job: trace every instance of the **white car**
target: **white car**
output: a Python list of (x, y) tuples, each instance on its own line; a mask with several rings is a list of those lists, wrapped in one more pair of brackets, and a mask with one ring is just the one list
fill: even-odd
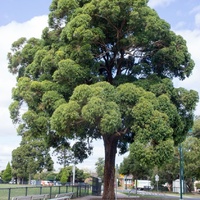
[(44, 186), (53, 186), (53, 183), (50, 181), (41, 181), (41, 185)]
[(12, 180), (8, 183), (11, 184), (15, 184), (15, 181)]

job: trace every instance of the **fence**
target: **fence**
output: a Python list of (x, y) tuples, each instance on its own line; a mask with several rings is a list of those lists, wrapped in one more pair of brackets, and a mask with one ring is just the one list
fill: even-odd
[(79, 184), (81, 185), (65, 186), (29, 186), (23, 187), (25, 186), (19, 186), (8, 188), (0, 188), (0, 199), (3, 200), (10, 200), (15, 196), (24, 196), (38, 194), (49, 194), (49, 198), (53, 198), (57, 194), (70, 192), (74, 192), (73, 198), (75, 198), (89, 195), (91, 188), (91, 186), (86, 184)]

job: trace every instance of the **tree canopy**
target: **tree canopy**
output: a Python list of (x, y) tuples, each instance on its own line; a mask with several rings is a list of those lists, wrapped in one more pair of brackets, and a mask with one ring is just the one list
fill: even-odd
[[(137, 140), (137, 145), (143, 145), (148, 148), (150, 153), (165, 151), (154, 161), (161, 164), (164, 159), (164, 153), (170, 157), (170, 147), (181, 142), (192, 125), (193, 119), (193, 113), (198, 98), (197, 91), (188, 91), (183, 88), (174, 89), (172, 78), (176, 77), (182, 80), (189, 76), (192, 72), (194, 63), (187, 49), (186, 42), (183, 38), (170, 30), (170, 25), (159, 17), (157, 13), (147, 5), (147, 0), (72, 0), (53, 0), (50, 6), (49, 25), (43, 31), (41, 39), (32, 38), (28, 39), (22, 37), (13, 43), (8, 58), (9, 62), (8, 67), (10, 72), (17, 75), (17, 84), (12, 93), (13, 102), (10, 106), (11, 117), (14, 123), (19, 123), (18, 133), (22, 135), (27, 134), (37, 137), (42, 135), (48, 145), (55, 148), (65, 145), (66, 148), (70, 147), (71, 138), (77, 140), (72, 148), (75, 156), (81, 162), (90, 155), (92, 150), (91, 141), (95, 139), (103, 139), (105, 149), (104, 192), (103, 199), (114, 199), (114, 173), (115, 157), (118, 147), (121, 153), (127, 152), (128, 144)], [(27, 110), (21, 117), (20, 108), (27, 105)]]

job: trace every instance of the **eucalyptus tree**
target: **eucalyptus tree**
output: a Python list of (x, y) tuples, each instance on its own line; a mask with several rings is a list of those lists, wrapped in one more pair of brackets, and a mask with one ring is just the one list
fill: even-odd
[[(160, 152), (154, 163), (161, 163), (171, 154), (170, 147), (184, 140), (185, 135), (192, 126), (193, 114), (198, 97), (196, 91), (188, 91), (182, 88), (175, 89), (171, 80), (176, 77), (182, 80), (191, 75), (194, 63), (187, 49), (186, 42), (183, 38), (170, 30), (170, 25), (159, 17), (156, 12), (147, 5), (148, 0), (53, 0), (50, 6), (49, 26), (44, 28), (41, 39), (30, 38), (32, 39), (21, 38), (13, 43), (8, 58), (9, 62), (8, 67), (11, 73), (16, 74), (17, 78), (17, 83), (12, 93), (13, 102), (10, 106), (11, 117), (14, 123), (19, 123), (18, 133), (22, 135), (26, 133), (36, 137), (43, 136), (49, 146), (56, 148), (64, 143), (66, 147), (73, 148), (74, 156), (81, 162), (91, 154), (92, 148), (91, 143), (93, 139), (103, 139), (105, 151), (104, 190), (103, 199), (114, 199), (114, 179), (115, 157), (118, 147), (120, 153), (126, 152), (130, 143), (137, 139), (137, 145), (151, 146), (151, 153), (155, 150)], [(29, 108), (20, 118), (20, 108), (24, 104)], [(76, 141), (72, 147), (69, 146), (72, 139)]]

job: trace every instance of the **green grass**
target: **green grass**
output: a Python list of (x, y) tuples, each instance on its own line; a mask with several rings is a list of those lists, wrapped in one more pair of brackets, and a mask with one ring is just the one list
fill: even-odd
[(75, 194), (74, 196), (76, 197), (78, 192), (79, 197), (80, 196), (87, 195), (85, 192), (85, 188), (82, 188), (78, 190), (77, 187), (71, 187), (61, 186), (45, 187), (39, 186), (21, 185), (2, 184), (0, 184), (0, 199), (3, 200), (8, 200), (9, 195), (10, 193), (10, 199), (12, 199), (12, 197), (19, 196), (31, 195), (36, 194), (51, 194), (51, 197), (54, 197), (56, 194), (61, 193), (65, 193), (73, 191)]

